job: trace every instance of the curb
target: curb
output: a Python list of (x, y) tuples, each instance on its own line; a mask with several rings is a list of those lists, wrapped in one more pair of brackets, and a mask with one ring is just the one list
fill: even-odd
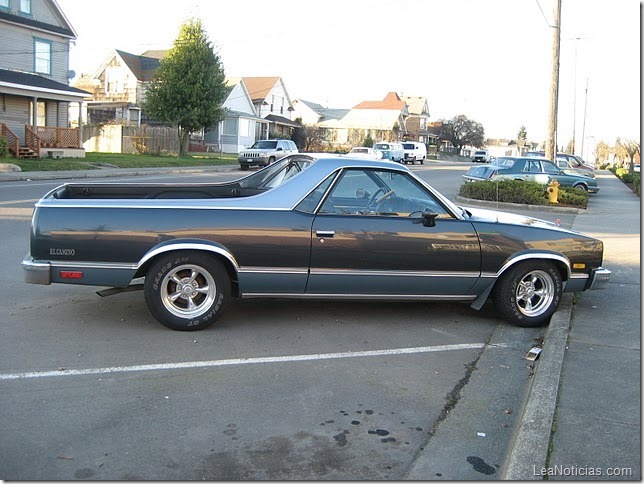
[(502, 480), (541, 480), (543, 475), (539, 474), (546, 464), (557, 401), (560, 380), (572, 313), (572, 294), (563, 294), (560, 308), (552, 317), (544, 338), (542, 352), (535, 370), (522, 415), (505, 464)]
[(551, 212), (574, 213), (574, 214), (587, 213), (587, 209), (584, 209), (572, 207), (564, 207), (543, 205), (537, 205), (521, 204), (505, 202), (499, 202), (466, 198), (459, 195), (455, 195), (455, 200), (462, 203), (473, 204), (494, 209), (498, 208), (517, 209), (537, 208), (540, 211)]

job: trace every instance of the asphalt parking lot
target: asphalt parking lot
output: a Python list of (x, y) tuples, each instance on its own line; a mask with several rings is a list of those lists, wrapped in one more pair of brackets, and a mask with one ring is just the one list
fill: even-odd
[[(479, 312), (457, 303), (386, 303), (262, 301), (237, 301), (214, 327), (194, 334), (170, 331), (153, 320), (139, 291), (99, 299), (92, 288), (68, 286), (32, 286), (23, 284), (20, 262), (26, 251), (30, 211), (35, 198), (60, 182), (15, 183), (4, 187), (0, 218), (5, 246), (1, 265), (4, 321), (0, 328), (0, 405), (3, 409), (0, 478), (12, 480), (106, 480), (279, 479), (398, 480), (407, 478), (498, 479), (531, 376), (531, 367), (523, 356), (543, 336), (543, 329), (514, 328), (499, 320), (490, 304)], [(416, 168), (449, 195), (449, 183), (460, 183), (461, 166), (448, 169)]]

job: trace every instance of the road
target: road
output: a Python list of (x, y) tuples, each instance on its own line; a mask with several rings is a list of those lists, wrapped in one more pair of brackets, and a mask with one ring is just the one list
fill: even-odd
[[(303, 302), (246, 300), (233, 303), (216, 325), (201, 332), (187, 333), (168, 330), (151, 318), (140, 291), (99, 298), (94, 288), (58, 285), (40, 286), (23, 284), (20, 263), (26, 251), (32, 205), (45, 192), (60, 184), (61, 180), (5, 183), (0, 185), (0, 226), (4, 249), (0, 255), (2, 324), (0, 328), (0, 478), (11, 480), (238, 480), (402, 480), (423, 460), (423, 467), (437, 470), (426, 479), (498, 479), (531, 372), (523, 357), (544, 329), (513, 328), (500, 320), (490, 304), (478, 312), (458, 303)], [(422, 177), (453, 199), (467, 164), (438, 164), (412, 167)], [(148, 177), (145, 181), (220, 181), (242, 175), (235, 171), (220, 174)], [(142, 182), (142, 176), (118, 181)]]

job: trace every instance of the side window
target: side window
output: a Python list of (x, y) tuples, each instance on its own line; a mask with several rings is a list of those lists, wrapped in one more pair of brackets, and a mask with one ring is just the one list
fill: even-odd
[(539, 162), (539, 161), (530, 160), (526, 160), (523, 172), (536, 173), (541, 173), (541, 168)]
[(346, 215), (417, 217), (421, 217), (423, 212), (427, 211), (437, 213), (444, 218), (451, 218), (450, 214), (432, 195), (427, 189), (420, 184), (409, 174), (390, 171), (381, 171), (373, 169), (350, 169), (344, 171), (321, 207), (320, 213)]
[(332, 174), (319, 185), (303, 199), (298, 204), (294, 209), (295, 210), (307, 213), (313, 213), (335, 177), (335, 174)]
[[(559, 169), (553, 163), (544, 161), (543, 163), (542, 161), (543, 167), (543, 169), (545, 173), (555, 174), (559, 172)], [(563, 165), (568, 163), (566, 161), (562, 161), (562, 167), (564, 167)]]

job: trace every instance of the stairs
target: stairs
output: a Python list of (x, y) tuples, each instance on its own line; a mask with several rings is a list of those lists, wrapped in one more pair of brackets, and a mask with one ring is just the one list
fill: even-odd
[(16, 158), (21, 159), (34, 159), (38, 158), (38, 156), (33, 150), (29, 148), (24, 146), (20, 146), (18, 149), (18, 153), (16, 154)]

